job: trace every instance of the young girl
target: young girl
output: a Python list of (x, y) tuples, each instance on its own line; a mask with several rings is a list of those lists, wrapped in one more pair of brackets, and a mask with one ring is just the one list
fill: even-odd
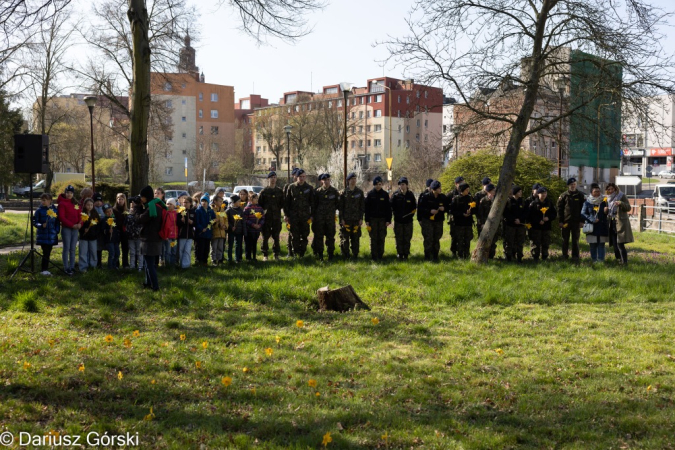
[(105, 215), (102, 219), (104, 221), (100, 225), (103, 231), (103, 241), (108, 254), (108, 269), (119, 269), (119, 255), (120, 251), (119, 247), (121, 230), (121, 224), (116, 221), (113, 211), (113, 207), (109, 204), (105, 204), (103, 207)]
[(81, 273), (85, 273), (88, 268), (97, 268), (97, 242), (101, 227), (101, 219), (94, 207), (93, 199), (90, 197), (84, 200), (82, 208), (81, 217), (83, 222), (82, 227), (79, 232), (80, 237), (79, 244), (79, 269)]
[[(242, 211), (248, 205), (249, 199), (249, 194), (247, 190), (245, 189), (241, 189), (237, 194), (239, 197), (241, 201), (241, 207)], [(242, 248), (244, 253), (246, 253), (246, 240), (245, 238), (243, 239)]]
[(223, 261), (224, 255), (224, 250), (227, 228), (227, 221), (226, 208), (223, 202), (223, 198), (216, 196), (211, 206), (217, 218), (215, 223), (213, 224), (212, 229), (213, 233), (211, 241), (212, 261), (213, 265), (217, 265)]
[(240, 263), (242, 259), (242, 241), (246, 231), (246, 224), (244, 218), (244, 212), (241, 206), (241, 200), (238, 195), (233, 195), (230, 199), (230, 205), (227, 210), (228, 230), (228, 262), (232, 263), (232, 252), (235, 251), (235, 262)]
[(74, 274), (75, 258), (75, 252), (78, 240), (78, 231), (81, 227), (80, 212), (80, 208), (77, 202), (74, 198), (74, 186), (68, 185), (65, 190), (65, 192), (58, 197), (58, 218), (63, 227), (61, 231), (63, 242), (63, 250), (62, 257), (65, 273), (72, 276)]
[(173, 197), (167, 200), (167, 209), (164, 213), (163, 216), (162, 228), (159, 235), (162, 237), (164, 246), (163, 251), (165, 259), (165, 267), (175, 265), (177, 261), (177, 253), (178, 249), (176, 249), (178, 234), (177, 218), (178, 214), (176, 210), (176, 201)]
[(126, 269), (129, 268), (129, 250), (128, 235), (125, 229), (125, 219), (128, 214), (126, 194), (122, 193), (118, 193), (116, 196), (116, 201), (113, 210), (115, 221), (119, 224), (121, 233), (120, 234), (120, 240), (122, 260), (122, 267)]
[(141, 251), (141, 247), (140, 234), (142, 226), (138, 222), (138, 218), (143, 208), (139, 197), (135, 197), (131, 199), (131, 208), (129, 213), (125, 219), (125, 233), (127, 237), (129, 245), (130, 263), (131, 269), (137, 269), (140, 271), (144, 271), (144, 260)]
[(195, 258), (198, 264), (205, 266), (207, 266), (208, 262), (210, 243), (212, 236), (212, 225), (216, 218), (214, 211), (209, 206), (209, 196), (207, 192), (201, 199), (201, 205), (197, 209), (195, 215), (195, 226), (196, 248), (196, 253)]
[(41, 246), (42, 252), (41, 275), (51, 275), (48, 269), (50, 257), (53, 246), (58, 244), (58, 234), (60, 230), (60, 225), (57, 219), (57, 210), (52, 204), (52, 198), (50, 194), (45, 193), (40, 196), (42, 204), (41, 207), (36, 210), (33, 217), (33, 224), (37, 229), (37, 236), (36, 243)]
[(250, 196), (250, 201), (244, 210), (244, 218), (246, 222), (246, 259), (249, 261), (256, 261), (257, 244), (264, 222), (264, 211), (262, 207), (258, 205), (258, 195), (254, 191)]
[(182, 205), (178, 210), (177, 223), (179, 228), (178, 243), (179, 262), (181, 268), (186, 269), (191, 266), (191, 254), (194, 237), (195, 211), (192, 199), (188, 196), (182, 196)]

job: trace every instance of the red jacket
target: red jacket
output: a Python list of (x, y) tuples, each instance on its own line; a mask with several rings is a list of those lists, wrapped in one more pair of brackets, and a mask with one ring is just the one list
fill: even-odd
[(160, 231), (160, 237), (163, 239), (177, 239), (178, 235), (177, 216), (177, 210), (171, 211), (163, 210), (162, 215), (162, 227)]
[(64, 228), (72, 228), (81, 222), (81, 210), (74, 207), (78, 204), (74, 199), (70, 200), (67, 199), (64, 194), (60, 194), (58, 198), (58, 218)]

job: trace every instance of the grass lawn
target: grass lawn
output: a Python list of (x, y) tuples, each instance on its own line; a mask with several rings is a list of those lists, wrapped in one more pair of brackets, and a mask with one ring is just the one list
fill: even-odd
[(12, 245), (13, 244), (20, 245), (24, 240), (24, 236), (26, 236), (26, 241), (30, 242), (30, 229), (27, 229), (27, 214), (4, 213), (0, 215), (0, 246)]
[[(385, 263), (286, 261), (186, 270), (160, 269), (161, 292), (154, 294), (142, 289), (140, 273), (97, 271), (69, 278), (22, 278), (2, 283), (0, 295), (0, 432), (72, 435), (137, 433), (143, 449), (294, 449), (319, 448), (329, 432), (328, 449), (484, 449), (523, 448), (542, 449), (675, 448), (675, 348), (671, 332), (675, 325), (675, 295), (672, 279), (675, 268), (675, 242), (671, 237), (644, 233), (629, 248), (630, 266), (620, 267), (608, 256), (607, 264), (573, 264), (554, 259), (541, 265), (492, 262), (484, 267), (448, 258), (449, 239), (443, 238), (441, 264), (422, 262), (421, 235), (416, 227), (411, 261), (397, 262), (390, 229)], [(326, 285), (334, 287), (350, 283), (372, 310), (341, 314), (316, 311), (315, 290)], [(18, 257), (1, 257), (0, 270), (4, 274)], [(369, 240), (364, 236), (361, 256), (367, 256)]]

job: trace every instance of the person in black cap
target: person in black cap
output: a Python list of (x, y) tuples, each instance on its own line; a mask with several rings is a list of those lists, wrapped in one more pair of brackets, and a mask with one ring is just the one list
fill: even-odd
[(425, 185), (426, 189), (422, 192), (420, 194), (418, 198), (418, 203), (424, 193), (431, 192), (431, 191), (430, 187), (434, 180), (430, 178), (426, 180)]
[[(293, 183), (297, 182), (298, 177), (297, 176), (298, 168), (293, 168), (291, 172), (292, 181), (290, 180), (284, 185), (283, 189), (284, 203), (284, 208), (285, 210), (285, 199), (289, 188)], [(286, 226), (288, 230), (287, 245), (288, 253), (287, 257), (290, 258), (294, 256), (292, 237), (290, 230), (290, 226), (287, 222)], [(284, 211), (284, 216), (286, 216), (286, 212)]]
[(567, 260), (569, 253), (569, 242), (571, 237), (572, 245), (572, 257), (575, 261), (579, 259), (579, 250), (580, 228), (583, 227), (583, 220), (581, 213), (585, 200), (585, 196), (577, 190), (577, 183), (575, 178), (569, 178), (567, 181), (568, 190), (561, 194), (557, 203), (557, 209), (559, 216), (559, 224), (562, 234), (562, 257)]
[(292, 242), (292, 246), (295, 256), (304, 257), (306, 251), (310, 229), (310, 225), (312, 221), (312, 209), (314, 190), (311, 186), (306, 183), (306, 175), (304, 169), (299, 169), (296, 173), (297, 177), (297, 181), (288, 188), (285, 198), (284, 221), (290, 225), (290, 231)]
[[(477, 208), (478, 208), (483, 198), (487, 196), (487, 191), (486, 189), (488, 185), (491, 185), (491, 179), (488, 177), (484, 177), (482, 181), (483, 189), (475, 194), (474, 199)], [(476, 216), (476, 226), (478, 237), (481, 234), (484, 222), (481, 219), (477, 213)]]
[(383, 188), (383, 182), (381, 176), (376, 176), (372, 182), (374, 187), (367, 195), (365, 201), (365, 217), (366, 225), (369, 229), (371, 245), (371, 257), (374, 262), (383, 259), (387, 228), (391, 222), (392, 213), (388, 194)]
[(355, 173), (350, 173), (347, 177), (347, 187), (340, 192), (338, 207), (340, 224), (340, 243), (341, 253), (344, 259), (348, 259), (351, 252), (351, 258), (355, 260), (358, 256), (360, 249), (361, 228), (365, 210), (365, 195), (363, 191), (356, 186), (357, 182), (357, 177)]
[[(478, 220), (483, 224), (485, 224), (491, 209), (496, 191), (496, 187), (491, 183), (484, 187), (486, 194), (481, 200), (477, 206), (478, 208), (476, 215)], [(501, 232), (502, 225), (501, 224), (501, 220), (498, 220), (499, 227), (490, 245), (490, 249), (488, 255), (489, 259), (494, 259), (496, 252), (496, 243)]]
[(324, 238), (329, 261), (334, 258), (335, 248), (336, 214), (339, 204), (339, 193), (335, 187), (331, 186), (331, 179), (329, 174), (325, 173), (319, 176), (321, 186), (315, 190), (312, 211), (313, 218), (312, 231), (314, 235), (312, 245), (312, 249), (315, 257), (322, 261), (323, 258)]
[(552, 222), (556, 219), (557, 215), (556, 209), (553, 203), (547, 196), (547, 189), (541, 185), (537, 191), (537, 198), (529, 204), (529, 216), (528, 221), (531, 226), (529, 233), (531, 248), (530, 253), (534, 260), (538, 261), (541, 255), (541, 260), (546, 260), (549, 255), (549, 248), (551, 241), (551, 230)]
[[(456, 257), (458, 252), (457, 245), (458, 240), (456, 236), (454, 222), (454, 215), (449, 213), (448, 216), (448, 223), (450, 227), (451, 245), (451, 251), (452, 255)], [(448, 205), (449, 206), (451, 205), (455, 197), (460, 195), (459, 188), (460, 184), (464, 183), (464, 178), (461, 176), (457, 176), (454, 181), (456, 187), (447, 194), (446, 194)]]
[(265, 211), (265, 220), (262, 229), (262, 240), (261, 249), (263, 256), (263, 261), (267, 261), (269, 252), (269, 239), (272, 238), (273, 242), (273, 253), (275, 261), (279, 259), (280, 251), (280, 235), (282, 219), (281, 214), (284, 204), (284, 193), (282, 189), (276, 186), (277, 180), (277, 173), (273, 171), (267, 175), (268, 186), (263, 189), (259, 196), (259, 204)]
[(528, 215), (528, 211), (525, 207), (522, 195), (522, 189), (519, 185), (512, 188), (512, 194), (506, 205), (504, 213), (504, 250), (507, 261), (511, 261), (515, 259), (521, 263), (523, 256), (523, 247), (526, 236), (526, 226)]
[(459, 194), (452, 199), (451, 210), (453, 217), (453, 225), (455, 229), (455, 237), (457, 241), (456, 251), (459, 258), (464, 259), (468, 259), (470, 254), (470, 247), (473, 236), (473, 217), (477, 210), (477, 204), (473, 200), (469, 192), (469, 185), (463, 181), (458, 187)]
[(414, 195), (408, 188), (409, 185), (407, 177), (401, 177), (398, 181), (399, 189), (392, 194), (390, 201), (392, 211), (394, 219), (394, 229), (398, 259), (407, 260), (410, 253), (410, 246), (413, 233), (413, 227), (414, 215), (417, 207), (417, 203)]
[(162, 221), (163, 211), (166, 210), (166, 205), (159, 199), (154, 198), (154, 192), (151, 186), (146, 186), (141, 190), (140, 195), (143, 208), (137, 222), (142, 226), (140, 234), (141, 244), (141, 252), (144, 258), (146, 278), (144, 283), (144, 287), (150, 288), (154, 291), (158, 291), (159, 287), (156, 266), (156, 257), (160, 255), (163, 247), (160, 232), (162, 225)]
[(439, 261), (440, 246), (440, 242), (443, 232), (444, 216), (448, 208), (447, 197), (441, 193), (441, 183), (438, 181), (433, 181), (430, 186), (430, 191), (422, 194), (418, 204), (417, 217), (422, 231), (424, 246), (424, 255), (426, 261)]
[[(97, 242), (97, 267), (98, 269), (102, 268), (102, 255), (105, 245), (103, 233), (102, 231), (98, 233)], [(96, 192), (92, 196), (94, 203), (94, 208), (100, 216), (98, 217), (103, 217), (105, 214), (103, 207), (103, 199), (101, 193)]]

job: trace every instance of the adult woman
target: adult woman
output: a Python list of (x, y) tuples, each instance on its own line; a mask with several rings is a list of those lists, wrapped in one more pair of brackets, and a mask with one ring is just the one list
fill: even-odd
[(587, 197), (581, 211), (581, 216), (585, 223), (593, 225), (593, 231), (585, 235), (590, 248), (592, 262), (604, 262), (606, 252), (605, 245), (608, 240), (609, 232), (608, 219), (605, 210), (607, 203), (602, 195), (598, 184), (594, 183), (591, 186), (591, 195)]
[(162, 240), (160, 236), (160, 232), (162, 225), (162, 217), (165, 206), (161, 200), (154, 197), (153, 189), (149, 186), (147, 186), (140, 191), (141, 201), (144, 207), (143, 211), (138, 218), (138, 222), (142, 227), (140, 235), (141, 243), (141, 252), (144, 256), (146, 276), (144, 287), (151, 288), (154, 292), (159, 290), (156, 267), (156, 259), (162, 251)]
[(606, 188), (607, 200), (607, 205), (604, 209), (609, 219), (609, 243), (614, 247), (615, 257), (623, 265), (627, 265), (627, 251), (624, 244), (634, 242), (633, 236), (628, 214), (631, 208), (627, 198), (618, 188), (615, 183), (609, 183)]
[(72, 185), (68, 185), (65, 189), (64, 193), (59, 195), (58, 200), (58, 218), (62, 227), (61, 231), (63, 244), (62, 261), (63, 259), (64, 270), (67, 275), (74, 275), (75, 253), (78, 241), (78, 231), (81, 227), (81, 219), (80, 208), (77, 202), (74, 198), (74, 193), (75, 189)]
[(116, 223), (121, 224), (122, 228), (121, 239), (122, 267), (125, 269), (129, 268), (129, 245), (128, 234), (124, 227), (126, 216), (130, 212), (128, 212), (126, 195), (123, 193), (118, 193), (116, 196), (116, 201), (113, 210)]

